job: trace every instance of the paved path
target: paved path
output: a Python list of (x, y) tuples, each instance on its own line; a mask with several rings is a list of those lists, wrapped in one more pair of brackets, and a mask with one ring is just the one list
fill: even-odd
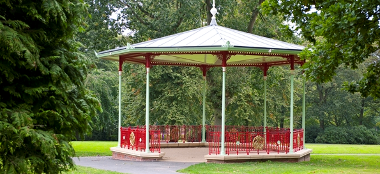
[(189, 167), (191, 165), (207, 161), (203, 158), (208, 152), (208, 148), (162, 148), (161, 151), (166, 153), (163, 159), (157, 162), (124, 161), (118, 160), (113, 160), (110, 156), (88, 157), (72, 158), (77, 165), (89, 167), (106, 170), (115, 171), (123, 173), (138, 174), (175, 174), (177, 170)]

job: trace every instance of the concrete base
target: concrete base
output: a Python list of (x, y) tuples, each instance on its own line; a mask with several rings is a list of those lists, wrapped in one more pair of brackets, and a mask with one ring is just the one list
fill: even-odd
[(218, 163), (231, 163), (238, 162), (259, 161), (272, 161), (291, 162), (295, 162), (310, 161), (310, 154), (312, 151), (312, 149), (304, 149), (297, 152), (290, 154), (281, 153), (279, 154), (275, 152), (272, 152), (268, 154), (264, 153), (260, 154), (252, 154), (248, 155), (244, 154), (234, 155), (206, 155), (204, 156), (207, 161), (207, 162)]
[(150, 153), (144, 152), (128, 149), (121, 148), (117, 147), (111, 147), (110, 149), (112, 152), (112, 159), (122, 160), (141, 161), (157, 161), (161, 159), (165, 154), (164, 152), (158, 153)]
[(177, 143), (173, 143), (169, 142), (170, 143), (161, 143), (160, 146), (162, 148), (178, 148), (195, 147), (208, 147), (208, 143), (196, 142), (187, 142), (183, 143), (181, 142)]

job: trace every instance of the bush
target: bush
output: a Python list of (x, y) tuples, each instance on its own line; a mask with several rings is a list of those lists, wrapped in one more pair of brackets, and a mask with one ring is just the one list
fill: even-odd
[(305, 142), (308, 143), (315, 143), (315, 140), (320, 133), (324, 131), (318, 126), (309, 126), (311, 127), (306, 127), (305, 133), (306, 131), (305, 138)]
[(364, 126), (355, 126), (353, 127), (329, 127), (319, 134), (315, 140), (316, 143), (320, 143), (339, 144), (380, 144), (380, 139), (377, 133), (374, 129), (369, 129)]

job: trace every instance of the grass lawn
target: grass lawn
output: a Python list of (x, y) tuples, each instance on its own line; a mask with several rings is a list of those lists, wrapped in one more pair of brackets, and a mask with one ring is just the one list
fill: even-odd
[[(305, 144), (306, 148), (313, 150), (312, 154), (380, 154), (380, 145), (360, 145), (338, 144)], [(72, 145), (76, 152), (76, 156), (111, 156), (112, 154), (109, 147), (117, 147), (117, 141), (71, 141)]]
[(344, 156), (340, 155), (339, 156), (329, 155), (314, 155), (311, 157), (311, 161), (307, 162), (294, 163), (272, 162), (249, 162), (245, 163), (223, 164), (218, 164), (204, 163), (193, 165), (185, 169), (180, 170), (177, 172), (186, 173), (205, 173), (209, 174), (228, 173), (292, 173), (353, 173), (380, 173), (380, 160), (379, 156), (358, 156), (348, 155)]
[(70, 171), (66, 172), (62, 172), (65, 174), (121, 174), (118, 172), (116, 172), (104, 170), (96, 169), (88, 167), (79, 166), (75, 166), (77, 167), (77, 170)]
[(380, 154), (380, 145), (360, 145), (340, 144), (306, 144), (305, 147), (313, 150), (312, 154)]
[[(223, 164), (202, 163), (191, 166), (177, 172), (186, 173), (380, 173), (380, 145), (353, 145), (331, 144), (306, 144), (306, 148), (313, 149), (311, 161), (307, 162), (293, 163), (271, 162), (251, 162), (245, 163)], [(94, 141), (73, 141), (72, 144), (76, 152), (76, 156), (111, 156), (110, 147), (116, 147), (118, 142)], [(64, 173), (66, 174), (89, 173), (102, 174), (116, 174), (116, 172), (94, 169), (93, 168), (77, 166), (78, 170)], [(322, 155), (324, 154), (377, 154), (375, 155)]]
[(76, 156), (112, 156), (112, 152), (110, 151), (110, 147), (116, 147), (117, 145), (117, 141), (72, 141), (71, 143), (76, 152)]

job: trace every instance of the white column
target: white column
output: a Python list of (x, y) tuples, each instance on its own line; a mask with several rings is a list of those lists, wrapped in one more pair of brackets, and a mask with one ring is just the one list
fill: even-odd
[(267, 76), (264, 76), (264, 127), (263, 131), (264, 129), (264, 135), (266, 132), (266, 128), (267, 122), (266, 118), (267, 120), (267, 115), (266, 108), (267, 110), (266, 103), (266, 90), (267, 92), (266, 86)]
[(203, 109), (202, 124), (202, 141), (203, 143), (206, 142), (205, 137), (205, 123), (206, 117), (205, 110), (206, 98), (205, 100), (206, 96), (206, 76), (202, 76), (204, 77), (204, 84), (203, 99)]
[(305, 127), (305, 114), (306, 110), (305, 105), (305, 82), (306, 80), (304, 76), (303, 81), (303, 91), (302, 106), (302, 129), (304, 130), (303, 137), (304, 147), (302, 148), (306, 149), (305, 146), (305, 136), (306, 132)]
[(294, 89), (293, 85), (294, 81), (294, 70), (291, 70), (291, 90), (290, 107), (290, 142), (289, 153), (293, 153), (293, 101), (294, 103), (293, 98), (293, 93)]
[(149, 73), (150, 69), (148, 66), (146, 69), (146, 150), (144, 150), (148, 153), (150, 152), (149, 145)]
[(119, 111), (118, 124), (118, 146), (116, 147), (121, 147), (121, 93), (122, 87), (121, 89), (122, 84), (121, 86), (121, 81), (122, 71), (119, 71), (119, 98), (118, 96), (119, 100), (119, 109), (118, 107)]
[(221, 129), (222, 127), (221, 138), (221, 151), (220, 155), (225, 155), (225, 83), (226, 71), (226, 67), (222, 67), (223, 69), (223, 76), (222, 93), (222, 122)]

